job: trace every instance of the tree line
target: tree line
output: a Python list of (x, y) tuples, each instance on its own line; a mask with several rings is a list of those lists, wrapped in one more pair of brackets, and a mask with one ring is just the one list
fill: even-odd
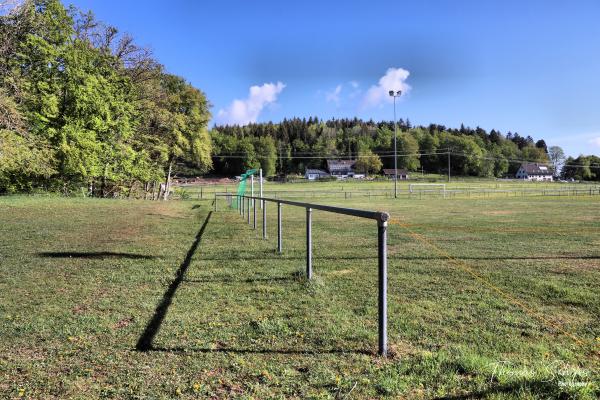
[(562, 171), (562, 175), (565, 179), (569, 179), (589, 181), (600, 181), (600, 157), (592, 155), (588, 156), (581, 155), (576, 158), (570, 157), (566, 158)]
[[(214, 126), (210, 133), (213, 143), (213, 161), (216, 172), (227, 174), (239, 174), (245, 169), (262, 167), (267, 176), (276, 175), (304, 174), (305, 168), (324, 168), (326, 159), (336, 158), (357, 159), (357, 168), (369, 173), (380, 173), (383, 168), (393, 168), (394, 121), (366, 121), (359, 119), (340, 119), (322, 120), (312, 117), (308, 119), (293, 118), (284, 120), (280, 123), (256, 123), (243, 126)], [(549, 163), (551, 158), (558, 163), (563, 161), (561, 148), (548, 148), (544, 140), (535, 141), (532, 137), (510, 132), (503, 134), (496, 130), (487, 131), (478, 127), (473, 129), (463, 125), (459, 128), (449, 128), (443, 125), (412, 126), (409, 120), (400, 119), (397, 123), (397, 138), (398, 168), (429, 173), (448, 173), (448, 158), (450, 158), (451, 174), (484, 177), (503, 177), (515, 173), (522, 161)]]
[(96, 20), (92, 13), (65, 6), (58, 0), (27, 0), (0, 15), (0, 192), (30, 191), (38, 188), (66, 192), (82, 189), (92, 196), (137, 195), (158, 198), (169, 192), (169, 177), (174, 166), (183, 163), (202, 173), (212, 169), (211, 142), (208, 132), (209, 104), (205, 95), (182, 78), (168, 73), (148, 50), (136, 45), (132, 37)]

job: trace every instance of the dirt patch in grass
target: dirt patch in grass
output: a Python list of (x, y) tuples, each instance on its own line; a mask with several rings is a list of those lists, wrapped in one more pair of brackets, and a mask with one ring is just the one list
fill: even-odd
[(586, 215), (582, 216), (575, 216), (573, 219), (573, 220), (578, 221), (589, 221), (600, 222), (600, 217), (599, 217), (596, 215)]
[(507, 210), (493, 210), (489, 211), (483, 211), (482, 214), (485, 215), (494, 216), (498, 216), (511, 215), (516, 213), (515, 211)]

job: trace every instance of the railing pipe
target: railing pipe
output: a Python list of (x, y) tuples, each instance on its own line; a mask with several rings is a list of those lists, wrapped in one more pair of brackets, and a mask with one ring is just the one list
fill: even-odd
[(257, 224), (257, 216), (256, 203), (256, 199), (252, 199), (253, 203), (253, 229), (256, 230)]
[[(267, 202), (276, 202), (278, 210), (278, 252), (282, 253), (282, 204), (306, 208), (306, 271), (307, 279), (312, 279), (312, 211), (317, 210), (377, 220), (378, 227), (378, 333), (379, 345), (378, 350), (380, 355), (386, 356), (388, 348), (387, 341), (387, 223), (390, 217), (388, 212), (359, 210), (355, 209), (277, 199), (251, 196), (243, 196), (237, 195), (238, 204), (242, 204), (239, 208), (242, 214), (243, 199), (248, 199), (246, 212), (250, 213), (250, 199), (254, 207), (254, 228), (256, 228), (256, 201), (262, 202), (263, 220), (263, 239), (267, 239), (267, 219), (266, 208)], [(215, 204), (219, 195), (215, 193)]]
[(278, 244), (277, 248), (279, 254), (282, 254), (282, 206), (281, 202), (277, 202), (278, 210)]
[(263, 239), (267, 240), (267, 216), (266, 209), (267, 203), (263, 201), (262, 211), (263, 213), (263, 225), (262, 227)]
[(378, 328), (379, 350), (379, 354), (383, 356), (387, 355), (387, 221), (379, 221), (378, 224)]
[(249, 197), (247, 200), (247, 222), (249, 226), (251, 222), (250, 215), (250, 204), (251, 200)]
[(309, 206), (306, 209), (306, 275), (308, 280), (312, 279), (312, 210)]

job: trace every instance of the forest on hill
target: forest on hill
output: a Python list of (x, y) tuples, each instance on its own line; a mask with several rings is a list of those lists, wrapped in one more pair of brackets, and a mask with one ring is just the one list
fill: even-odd
[[(266, 176), (303, 174), (306, 168), (323, 168), (327, 159), (356, 159), (367, 174), (377, 174), (393, 165), (394, 123), (344, 119), (292, 118), (276, 123), (254, 123), (244, 126), (215, 126), (209, 130), (210, 104), (204, 93), (181, 77), (169, 73), (149, 50), (136, 44), (132, 37), (96, 19), (92, 13), (65, 6), (58, 0), (24, 0), (12, 6), (0, 0), (0, 193), (27, 192), (39, 190), (67, 193), (77, 192), (99, 197), (132, 195), (157, 198), (169, 193), (170, 176), (195, 176), (207, 174), (226, 176), (238, 175), (246, 169), (262, 167)], [(398, 166), (409, 170), (446, 174), (450, 160), (452, 174), (486, 177), (502, 177), (512, 174), (522, 161), (562, 163), (564, 158), (561, 148), (547, 148), (545, 141), (514, 133), (465, 127), (451, 128), (440, 125), (412, 126), (407, 119), (398, 122)], [(600, 180), (599, 157), (567, 158), (563, 176), (577, 179)]]
[[(243, 126), (215, 126), (210, 132), (213, 143), (213, 161), (215, 169), (224, 174), (237, 174), (244, 169), (262, 166), (267, 175), (303, 174), (306, 168), (323, 168), (327, 159), (357, 159), (367, 173), (379, 173), (382, 168), (393, 168), (394, 121), (373, 122), (356, 119), (335, 119), (324, 121), (315, 118), (303, 119), (295, 118), (285, 120), (280, 123), (260, 123)], [(495, 130), (487, 131), (478, 127), (474, 129), (461, 126), (458, 130), (435, 124), (427, 126), (412, 126), (408, 120), (400, 119), (397, 123), (397, 140), (398, 168), (433, 173), (447, 173), (449, 156), (451, 160), (451, 170), (452, 174), (486, 177), (502, 177), (515, 172), (522, 160), (547, 163), (558, 149), (548, 149), (544, 140), (535, 141), (530, 136), (524, 137), (516, 133), (503, 134)]]

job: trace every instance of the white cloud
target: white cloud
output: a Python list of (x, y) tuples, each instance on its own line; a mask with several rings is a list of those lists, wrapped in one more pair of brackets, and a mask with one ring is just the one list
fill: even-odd
[(343, 85), (339, 83), (334, 90), (329, 92), (325, 92), (326, 101), (329, 102), (333, 102), (339, 105), (340, 99), (340, 94), (342, 90)]
[(350, 81), (349, 84), (353, 87), (351, 88), (357, 89), (359, 86), (359, 82), (352, 80), (354, 81)]
[(237, 124), (242, 125), (255, 122), (262, 111), (264, 107), (275, 102), (278, 96), (286, 86), (281, 82), (275, 83), (266, 83), (261, 86), (252, 86), (249, 91), (249, 95), (245, 100), (235, 99), (227, 109), (221, 109), (218, 113), (218, 117), (221, 122), (229, 124)]
[(385, 101), (389, 102), (393, 101), (392, 97), (387, 93), (391, 90), (397, 91), (401, 89), (403, 97), (412, 87), (405, 82), (411, 73), (403, 68), (389, 68), (384, 76), (379, 79), (378, 84), (370, 87), (365, 94), (363, 101), (363, 107), (373, 107), (381, 105)]
[(600, 136), (595, 138), (594, 138), (589, 141), (589, 143), (598, 147), (600, 147)]

